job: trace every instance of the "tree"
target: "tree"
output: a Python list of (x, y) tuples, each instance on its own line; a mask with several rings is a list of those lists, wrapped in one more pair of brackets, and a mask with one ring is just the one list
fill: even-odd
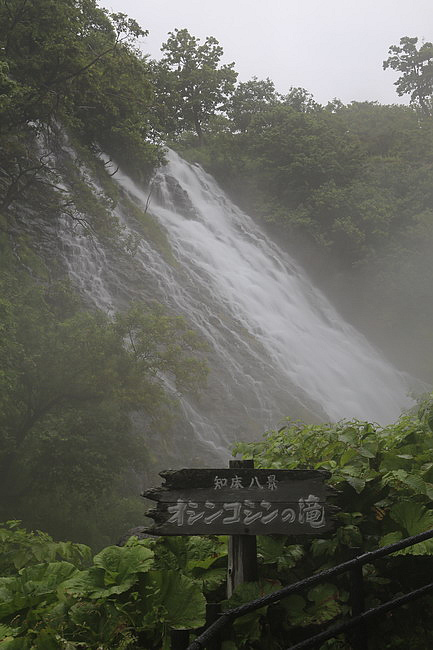
[(147, 34), (136, 22), (122, 14), (110, 14), (97, 7), (95, 0), (11, 0), (0, 4), (0, 205), (6, 212), (14, 201), (24, 198), (31, 186), (45, 184), (56, 185), (49, 154), (41, 158), (40, 148), (41, 136), (53, 131), (53, 125), (60, 125), (84, 139), (88, 148), (98, 146), (111, 155), (115, 149), (119, 162), (130, 168), (139, 168), (145, 177), (161, 160), (161, 149), (151, 141), (150, 109), (153, 99), (149, 70), (146, 60), (135, 47), (136, 39)]
[[(76, 80), (86, 74), (98, 63), (116, 50), (134, 52), (133, 44), (136, 39), (147, 34), (136, 22), (122, 14), (110, 14), (96, 6), (96, 0), (77, 0), (73, 2), (66, 0), (10, 0), (0, 6), (0, 36), (1, 56), (11, 77), (22, 91), (13, 113), (8, 112), (9, 124), (1, 124), (5, 128), (10, 125), (30, 121), (40, 120), (47, 122), (68, 104), (68, 100), (77, 90), (74, 85)], [(4, 105), (0, 102), (0, 111)]]
[(235, 130), (246, 131), (252, 119), (256, 114), (267, 110), (278, 102), (279, 96), (275, 89), (274, 83), (268, 78), (265, 80), (259, 80), (255, 75), (252, 79), (246, 82), (239, 83), (229, 101), (227, 111), (227, 115), (232, 122)]
[[(195, 390), (205, 380), (206, 366), (195, 356), (198, 340), (182, 318), (169, 316), (159, 304), (136, 305), (111, 320), (101, 312), (84, 311), (70, 289), (62, 285), (42, 286), (29, 279), (24, 272), (17, 270), (15, 276), (6, 269), (1, 278), (0, 327), (0, 518), (23, 517), (30, 525), (48, 528), (57, 534), (82, 534), (88, 538), (92, 517), (89, 513), (104, 501), (111, 509), (140, 488), (131, 477), (136, 473), (143, 475), (150, 450), (146, 438), (149, 428), (157, 430), (163, 439), (174, 401), (168, 397), (161, 376), (171, 378), (179, 391)], [(135, 430), (130, 416), (133, 411), (142, 413), (146, 424)], [(82, 513), (79, 517), (72, 517), (73, 511)]]
[(395, 83), (398, 95), (402, 96), (406, 94), (410, 94), (410, 102), (416, 106), (419, 106), (423, 115), (426, 116), (432, 115), (433, 107), (432, 103), (433, 85), (433, 44), (430, 42), (423, 43), (419, 48), (417, 47), (418, 37), (404, 37), (400, 39), (400, 46), (392, 45), (389, 49), (390, 56), (382, 64), (384, 69), (390, 68), (402, 73)]
[(281, 98), (284, 104), (299, 112), (305, 113), (309, 113), (322, 110), (322, 106), (314, 100), (314, 96), (305, 89), (301, 87), (291, 87), (288, 94)]
[(156, 66), (159, 105), (165, 104), (167, 111), (162, 119), (169, 128), (175, 132), (195, 130), (201, 145), (204, 137), (204, 131), (215, 111), (224, 111), (229, 97), (233, 92), (237, 74), (233, 69), (234, 63), (220, 65), (223, 49), (214, 37), (207, 37), (203, 45), (199, 44), (200, 39), (190, 35), (187, 29), (175, 29), (161, 49), (165, 54)]

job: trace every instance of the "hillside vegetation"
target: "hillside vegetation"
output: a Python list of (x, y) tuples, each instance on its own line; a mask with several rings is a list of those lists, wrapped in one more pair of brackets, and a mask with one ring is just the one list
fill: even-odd
[[(252, 600), (354, 556), (432, 528), (433, 465), (430, 459), (433, 431), (433, 408), (431, 400), (421, 403), (415, 413), (402, 417), (398, 423), (386, 428), (360, 421), (308, 426), (289, 421), (278, 431), (270, 431), (261, 442), (239, 445), (237, 451), (248, 457), (254, 456), (257, 467), (301, 469), (307, 467), (330, 469), (330, 483), (340, 490), (336, 533), (299, 544), (284, 536), (258, 537), (259, 581), (238, 586), (229, 602), (225, 596), (227, 537), (162, 537), (142, 540), (132, 537), (123, 547), (108, 546), (95, 555), (83, 544), (56, 542), (44, 532), (29, 533), (15, 520), (0, 527), (1, 572), (0, 583), (0, 639), (5, 650), (54, 650), (140, 648), (151, 650), (170, 648), (170, 629), (196, 629), (203, 626), (206, 600), (229, 608)], [(329, 580), (237, 620), (223, 632), (223, 650), (271, 648), (281, 650), (341, 619), (350, 612), (348, 576)], [(425, 584), (432, 564), (433, 543), (431, 539), (364, 567), (366, 609)], [(392, 615), (384, 616), (369, 628), (369, 647), (374, 650), (407, 647), (423, 650), (432, 644), (431, 614), (432, 596), (426, 597)], [(323, 648), (347, 650), (351, 647), (343, 636), (326, 643)]]

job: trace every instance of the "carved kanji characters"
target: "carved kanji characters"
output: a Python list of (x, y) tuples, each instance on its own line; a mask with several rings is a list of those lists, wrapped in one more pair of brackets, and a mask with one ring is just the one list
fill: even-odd
[(263, 489), (263, 487), (260, 483), (257, 476), (253, 476), (255, 477), (252, 477), (250, 483), (249, 488), (257, 487), (261, 489)]
[(267, 478), (267, 489), (272, 490), (277, 490), (277, 484), (276, 475), (268, 475)]
[(228, 479), (226, 478), (221, 478), (217, 476), (215, 476), (214, 479), (214, 489), (220, 489), (228, 486)]
[(309, 525), (313, 528), (319, 528), (325, 526), (325, 510), (323, 504), (320, 503), (318, 497), (311, 494), (306, 498), (301, 497), (299, 500), (299, 523)]
[(244, 487), (242, 481), (242, 477), (235, 475), (231, 480), (231, 486), (229, 486), (233, 489), (241, 489)]

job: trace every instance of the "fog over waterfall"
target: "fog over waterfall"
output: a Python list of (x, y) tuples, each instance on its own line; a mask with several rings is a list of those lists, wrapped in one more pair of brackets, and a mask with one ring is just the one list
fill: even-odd
[[(150, 188), (141, 188), (119, 170), (114, 178), (133, 200), (149, 210), (166, 230), (171, 247), (170, 256), (157, 251), (148, 240), (141, 238), (131, 265), (147, 287), (145, 298), (151, 297), (170, 306), (174, 313), (183, 314), (209, 344), (208, 356), (210, 368), (209, 386), (200, 398), (181, 398), (181, 407), (190, 428), (188, 437), (220, 455), (226, 454), (234, 440), (257, 438), (266, 428), (273, 427), (285, 416), (336, 421), (343, 418), (361, 418), (385, 424), (395, 420), (403, 409), (411, 404), (408, 378), (389, 364), (363, 336), (342, 319), (323, 294), (313, 286), (303, 269), (286, 253), (280, 250), (253, 221), (230, 201), (211, 176), (196, 165), (190, 165), (173, 152), (167, 151), (168, 163), (157, 172)], [(68, 268), (75, 281), (97, 306), (109, 311), (140, 297), (125, 265), (117, 267), (112, 255), (99, 246), (92, 245), (86, 237), (72, 236), (65, 231), (62, 235)], [(134, 225), (127, 222), (119, 211), (119, 217), (128, 234), (134, 234)]]

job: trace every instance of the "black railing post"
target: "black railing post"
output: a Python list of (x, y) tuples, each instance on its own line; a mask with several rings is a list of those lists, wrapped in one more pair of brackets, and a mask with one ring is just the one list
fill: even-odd
[[(221, 603), (207, 603), (206, 608), (206, 628), (208, 627), (218, 619), (221, 613)], [(207, 648), (209, 650), (220, 650), (221, 646), (221, 636), (218, 632), (213, 639), (208, 643)]]
[(190, 630), (179, 630), (173, 629), (170, 631), (171, 645), (171, 650), (187, 650), (189, 643)]
[[(334, 626), (295, 645), (291, 646), (291, 650), (307, 650), (341, 634), (346, 634), (350, 629), (357, 628), (366, 631), (366, 622), (433, 592), (433, 582), (425, 586), (366, 611), (364, 609), (362, 584), (363, 586), (362, 566), (379, 558), (385, 557), (405, 548), (433, 538), (433, 528), (429, 530), (372, 551), (366, 552), (329, 569), (324, 570), (305, 579), (287, 586), (277, 591), (240, 606), (223, 612), (217, 620), (191, 643), (187, 650), (202, 650), (224, 628), (238, 618), (263, 607), (280, 601), (281, 599), (334, 577), (350, 571), (353, 576), (351, 590), (353, 595), (352, 602), (352, 618)], [(364, 644), (361, 636), (356, 647), (363, 650), (367, 648), (367, 638)], [(361, 609), (361, 614), (354, 614)]]
[[(356, 617), (363, 613), (365, 608), (364, 595), (363, 572), (362, 564), (358, 564), (351, 568), (349, 573), (350, 587), (350, 602), (352, 613), (352, 617)], [(347, 636), (353, 650), (368, 650), (368, 629), (365, 621), (349, 632)], [(352, 548), (351, 553), (352, 559), (361, 554), (361, 549), (357, 548)]]

